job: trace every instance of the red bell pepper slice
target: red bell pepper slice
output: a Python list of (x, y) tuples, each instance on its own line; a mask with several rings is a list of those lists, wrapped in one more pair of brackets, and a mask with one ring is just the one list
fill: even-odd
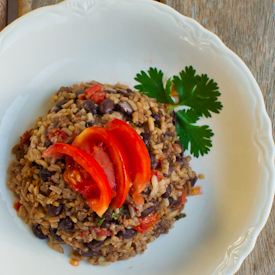
[(135, 230), (141, 233), (146, 233), (148, 229), (154, 225), (159, 219), (161, 215), (160, 214), (152, 213), (151, 214), (144, 218), (138, 218), (140, 225), (132, 228), (136, 229)]
[(101, 90), (102, 88), (102, 86), (98, 84), (95, 84), (86, 90), (85, 92), (89, 97), (89, 98), (97, 104), (100, 104), (105, 98), (106, 100), (106, 95), (107, 93)]
[(131, 188), (131, 193), (134, 200), (137, 205), (140, 205), (144, 203), (144, 200), (141, 195), (142, 192), (151, 178), (151, 165), (149, 153), (142, 139), (132, 127), (122, 120), (114, 119), (114, 120), (106, 124), (106, 128), (114, 134), (120, 141), (123, 145), (127, 152), (129, 152), (128, 158), (130, 163), (131, 173), (131, 178), (133, 182), (133, 186)]
[(85, 129), (82, 133), (75, 138), (73, 145), (78, 147), (90, 154), (92, 154), (93, 147), (96, 142), (103, 142), (107, 147), (110, 153), (113, 162), (115, 167), (116, 175), (116, 195), (112, 201), (111, 206), (112, 209), (119, 208), (123, 205), (129, 192), (130, 186), (130, 173), (129, 164), (128, 160), (127, 155), (122, 145), (118, 139), (109, 131), (104, 128), (100, 127), (90, 127)]
[(113, 191), (114, 189), (115, 191), (116, 187), (115, 170), (114, 165), (107, 152), (108, 149), (107, 148), (105, 149), (101, 146), (94, 146), (91, 154), (94, 159), (98, 162), (103, 169), (109, 181), (110, 186)]
[(107, 210), (110, 203), (112, 199), (112, 191), (109, 184), (108, 179), (104, 172), (104, 171), (94, 158), (90, 155), (81, 149), (69, 144), (56, 143), (45, 150), (42, 155), (43, 158), (47, 157), (51, 157), (58, 158), (63, 155), (71, 156), (74, 160), (76, 162), (81, 166), (89, 173), (96, 184), (100, 192), (87, 198), (87, 203), (97, 215), (101, 217)]

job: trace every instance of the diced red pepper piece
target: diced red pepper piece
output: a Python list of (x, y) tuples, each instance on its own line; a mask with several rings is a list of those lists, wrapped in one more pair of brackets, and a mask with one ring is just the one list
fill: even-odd
[(123, 145), (126, 151), (129, 152), (128, 157), (130, 163), (131, 173), (131, 178), (133, 182), (133, 186), (131, 188), (131, 193), (134, 200), (137, 205), (140, 205), (144, 203), (144, 200), (141, 195), (142, 192), (151, 178), (151, 165), (149, 153), (142, 139), (132, 127), (125, 122), (121, 120), (116, 119), (106, 124), (106, 128), (114, 134), (120, 141)]
[(79, 236), (82, 238), (88, 235), (89, 233), (89, 231), (85, 230), (86, 231), (82, 231), (82, 232)]
[(64, 142), (67, 138), (68, 137), (66, 133), (62, 130), (58, 128), (57, 129), (53, 129), (49, 134), (49, 139), (55, 138), (55, 143), (60, 143)]
[(132, 228), (136, 229), (135, 230), (141, 233), (146, 233), (148, 229), (154, 225), (159, 219), (161, 215), (160, 214), (152, 213), (151, 214), (144, 218), (138, 218), (140, 225)]
[(13, 208), (17, 211), (19, 211), (19, 209), (22, 204), (18, 201), (19, 202), (14, 203)]
[(98, 84), (95, 84), (86, 90), (85, 92), (89, 97), (89, 98), (97, 104), (100, 104), (105, 98), (106, 100), (106, 95), (107, 93), (101, 90), (102, 88), (102, 86)]
[(163, 178), (164, 177), (162, 172), (158, 170), (152, 170), (151, 172), (151, 176), (156, 175), (158, 181), (161, 181)]
[(112, 234), (113, 234), (111, 230), (107, 229), (97, 228), (98, 227), (93, 227), (93, 228), (97, 234), (97, 235), (102, 236), (112, 236)]
[(183, 189), (182, 196), (181, 194), (180, 199), (179, 203), (175, 206), (178, 206), (183, 203), (186, 203), (187, 202), (186, 195), (187, 197), (187, 192), (184, 190)]
[(92, 86), (85, 90), (85, 93), (90, 96), (97, 92), (101, 91), (102, 87), (100, 84), (96, 84)]
[(113, 209), (121, 207), (125, 201), (129, 191), (130, 187), (130, 172), (128, 160), (127, 155), (122, 145), (118, 139), (109, 131), (104, 128), (100, 127), (90, 127), (86, 129), (74, 139), (73, 145), (78, 147), (90, 154), (93, 152), (93, 147), (96, 142), (103, 142), (107, 147), (109, 151), (115, 168), (116, 182), (116, 195), (112, 201), (111, 206)]
[(74, 161), (84, 168), (90, 175), (100, 191), (96, 194), (86, 198), (87, 203), (97, 215), (101, 217), (107, 210), (112, 199), (113, 192), (112, 191), (109, 184), (108, 179), (104, 171), (94, 158), (86, 152), (75, 146), (67, 144), (56, 143), (45, 150), (42, 155), (43, 158), (47, 157), (51, 157), (58, 158), (63, 155), (67, 155), (72, 157)]
[(102, 101), (106, 99), (106, 95), (107, 93), (103, 91), (98, 91), (100, 92), (94, 93), (94, 94), (90, 96), (90, 99), (96, 103), (96, 104), (100, 104)]

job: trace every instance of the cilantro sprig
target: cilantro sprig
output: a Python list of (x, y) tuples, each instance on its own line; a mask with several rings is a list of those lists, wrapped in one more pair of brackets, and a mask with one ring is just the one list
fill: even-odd
[[(189, 108), (188, 110), (177, 110), (177, 132), (180, 138), (180, 142), (182, 143), (184, 150), (188, 150), (190, 143), (190, 151), (196, 158), (200, 155), (208, 154), (212, 145), (211, 137), (214, 135), (211, 129), (206, 125), (200, 126), (196, 125), (197, 121), (202, 117), (208, 118), (211, 117), (211, 112), (218, 113), (224, 108), (218, 98), (221, 95), (217, 83), (212, 79), (210, 80), (206, 74), (196, 75), (196, 72), (191, 65), (180, 72), (180, 73), (167, 80), (165, 86), (163, 82), (163, 72), (154, 68), (149, 68), (147, 75), (143, 70), (142, 72), (136, 76), (135, 80), (141, 84), (135, 86), (136, 89), (150, 97), (156, 98), (157, 102), (161, 103), (172, 104), (171, 110), (179, 106), (185, 106)], [(178, 97), (178, 101), (176, 105), (171, 93), (174, 88)]]

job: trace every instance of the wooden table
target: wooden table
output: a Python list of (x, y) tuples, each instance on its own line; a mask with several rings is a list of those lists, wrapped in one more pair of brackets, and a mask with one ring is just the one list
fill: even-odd
[[(258, 82), (264, 97), (267, 111), (273, 123), (273, 134), (275, 137), (275, 7), (274, 0), (160, 0), (187, 16), (194, 18), (207, 29), (218, 35), (227, 46), (243, 59), (252, 72)], [(273, 204), (272, 212), (266, 225), (258, 239), (254, 250), (246, 259), (237, 273), (237, 275), (270, 275), (275, 274), (275, 239), (274, 235), (275, 229), (275, 204)], [(0, 0), (0, 30), (9, 22), (16, 18), (17, 7), (14, 6), (15, 0)], [(18, 14), (20, 16), (36, 8), (61, 2), (63, 0), (18, 0)]]

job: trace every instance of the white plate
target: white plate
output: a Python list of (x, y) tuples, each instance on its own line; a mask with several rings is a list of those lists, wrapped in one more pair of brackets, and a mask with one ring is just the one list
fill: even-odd
[[(261, 92), (255, 80), (244, 63), (215, 36), (193, 20), (183, 16), (167, 6), (148, 0), (103, 0), (99, 1), (85, 0), (70, 0), (57, 5), (39, 9), (19, 19), (2, 31), (0, 35), (0, 116), (1, 120), (0, 135), (0, 179), (1, 185), (0, 215), (1, 219), (0, 242), (1, 275), (36, 274), (98, 274), (159, 274), (187, 275), (234, 274), (254, 246), (257, 237), (267, 220), (272, 203), (274, 191), (274, 146), (271, 133), (271, 124), (266, 112)], [(222, 94), (220, 98), (224, 106), (222, 113), (202, 122), (210, 125), (214, 132), (213, 148), (207, 156), (192, 161), (192, 167), (199, 173), (206, 174), (206, 179), (198, 183), (203, 187), (203, 195), (190, 198), (186, 208), (187, 218), (178, 221), (168, 235), (164, 235), (149, 245), (145, 253), (129, 260), (113, 264), (109, 267), (95, 267), (83, 262), (77, 268), (70, 265), (67, 255), (63, 255), (50, 249), (45, 242), (35, 238), (30, 231), (17, 216), (12, 206), (12, 199), (5, 186), (7, 169), (11, 149), (25, 130), (31, 128), (36, 117), (44, 115), (50, 104), (46, 103), (50, 95), (61, 86), (91, 80), (114, 83), (118, 81), (134, 85), (134, 76), (141, 70), (146, 70), (151, 66), (163, 69), (166, 78), (177, 73), (190, 64), (200, 73), (206, 73), (218, 83)]]

